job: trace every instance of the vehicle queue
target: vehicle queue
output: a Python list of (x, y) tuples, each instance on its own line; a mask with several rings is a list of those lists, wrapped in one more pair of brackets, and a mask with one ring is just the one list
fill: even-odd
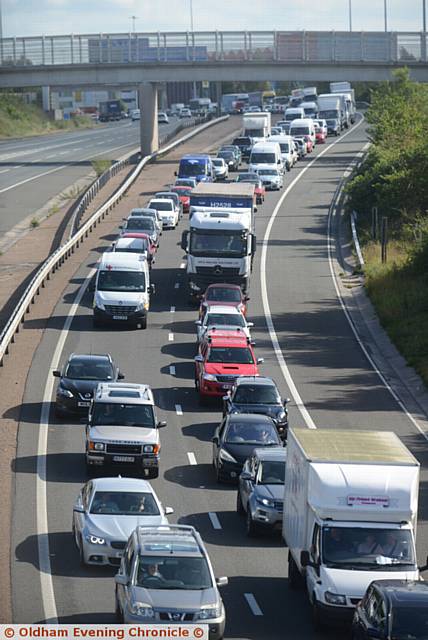
[[(302, 108), (299, 119), (285, 112), (285, 120), (277, 122), (271, 137), (270, 118), (263, 118), (262, 136), (250, 136), (244, 114), (243, 134), (218, 150), (216, 159), (201, 153), (181, 158), (175, 183), (153, 196), (145, 207), (130, 211), (116, 240), (100, 259), (94, 286), (94, 326), (125, 324), (145, 329), (149, 320), (150, 300), (156, 291), (150, 279), (164, 230), (175, 229), (188, 213), (189, 228), (183, 232), (181, 245), (186, 253), (190, 304), (197, 302), (194, 367), (195, 389), (201, 404), (217, 403), (223, 415), (212, 439), (212, 460), (216, 481), (237, 483), (237, 512), (244, 516), (247, 536), (284, 529), (290, 537), (290, 490), (295, 476), (284, 490), (287, 464), (288, 398), (282, 399), (274, 379), (260, 375), (258, 366), (264, 360), (257, 358), (249, 309), (252, 263), (256, 246), (255, 225), (257, 207), (264, 203), (266, 191), (282, 189), (287, 172), (328, 137), (327, 120), (309, 118)], [(59, 417), (77, 413), (87, 417), (85, 455), (90, 476), (97, 470), (107, 477), (92, 477), (83, 487), (73, 508), (73, 534), (82, 565), (115, 565), (119, 569), (115, 579), (116, 611), (118, 622), (207, 622), (211, 640), (218, 640), (224, 636), (226, 613), (218, 588), (228, 583), (226, 577), (216, 578), (201, 537), (193, 527), (167, 523), (173, 508), (163, 506), (148, 480), (159, 475), (161, 444), (159, 429), (166, 424), (157, 419), (154, 399), (149, 385), (125, 382), (118, 366), (109, 355), (71, 354), (62, 370), (53, 372), (60, 379), (56, 394), (56, 412)], [(371, 606), (368, 595), (358, 604), (369, 586), (369, 594), (383, 585), (373, 587), (367, 570), (357, 593), (349, 597), (326, 591), (326, 602), (313, 601), (313, 593), (309, 591), (316, 627), (324, 627), (339, 609), (340, 618), (351, 618), (358, 603), (353, 626), (353, 638), (390, 637), (365, 633), (361, 608)], [(402, 536), (396, 550), (381, 550), (389, 531), (383, 529), (374, 536), (377, 548), (354, 552), (359, 558), (374, 555), (384, 560), (372, 560), (373, 567), (412, 566), (408, 579), (419, 579), (414, 555), (413, 504), (408, 536)], [(322, 558), (322, 516), (308, 550), (301, 543), (298, 558), (289, 554), (290, 585), (295, 588), (312, 571), (319, 576), (321, 560), (317, 569), (313, 547)], [(371, 500), (368, 494), (353, 501), (354, 512)], [(109, 468), (136, 477), (106, 476)], [(349, 537), (348, 546), (363, 544), (364, 536), (360, 530), (357, 543)], [(402, 464), (415, 468), (414, 460), (404, 454)], [(363, 490), (354, 477), (355, 492), (372, 490), (367, 482)], [(328, 462), (341, 465), (348, 453), (341, 451), (342, 458)], [(386, 502), (373, 500), (371, 507), (386, 507)], [(251, 112), (253, 127), (258, 114)], [(293, 448), (299, 437), (292, 434)], [(414, 475), (411, 493), (414, 502)]]

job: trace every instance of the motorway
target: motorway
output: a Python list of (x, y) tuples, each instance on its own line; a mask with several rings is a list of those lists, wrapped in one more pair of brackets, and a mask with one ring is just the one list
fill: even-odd
[[(194, 525), (203, 535), (217, 576), (228, 575), (230, 584), (221, 590), (227, 611), (226, 639), (311, 640), (315, 637), (305, 596), (287, 589), (287, 551), (279, 537), (246, 538), (243, 520), (236, 514), (236, 488), (216, 484), (211, 464), (211, 436), (221, 417), (219, 404), (200, 408), (193, 386), (193, 360), (195, 353), (195, 309), (187, 305), (183, 253), (178, 242), (187, 219), (176, 230), (164, 233), (152, 278), (156, 286), (146, 332), (122, 329), (93, 330), (91, 296), (87, 290), (80, 301), (82, 283), (87, 283), (101, 249), (92, 252), (66, 288), (36, 352), (28, 374), (19, 430), (12, 542), (13, 622), (59, 621), (63, 623), (114, 623), (114, 569), (81, 568), (71, 533), (72, 507), (85, 476), (83, 424), (51, 421), (45, 424), (52, 392), (51, 369), (71, 352), (111, 352), (129, 381), (150, 383), (154, 391), (160, 419), (169, 423), (162, 431), (161, 474), (152, 484), (164, 504), (176, 510), (170, 521)], [(338, 299), (331, 274), (329, 226), (330, 205), (341, 176), (367, 141), (363, 122), (341, 138), (330, 140), (286, 175), (284, 192), (269, 194), (255, 216), (258, 245), (250, 293), (249, 319), (255, 322), (256, 356), (266, 358), (260, 373), (274, 377), (283, 396), (291, 396), (289, 424), (321, 428), (348, 428), (394, 430), (421, 461), (421, 480), (425, 496), (428, 479), (426, 442), (372, 369), (356, 341)], [(417, 558), (423, 563), (428, 547), (428, 502), (420, 503)], [(172, 182), (174, 164), (164, 163), (165, 183)]]
[[(127, 120), (97, 126), (92, 129), (52, 134), (10, 141), (0, 141), (0, 237), (25, 218), (43, 206), (54, 196), (66, 190), (76, 181), (90, 173), (92, 159), (117, 159), (140, 144), (140, 121), (131, 122)], [(174, 117), (168, 125), (159, 125), (160, 136), (169, 133), (178, 121)]]

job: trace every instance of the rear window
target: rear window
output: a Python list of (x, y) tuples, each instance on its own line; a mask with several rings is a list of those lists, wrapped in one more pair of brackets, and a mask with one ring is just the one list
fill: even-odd
[(241, 146), (250, 145), (251, 145), (251, 138), (249, 137), (238, 137), (240, 138), (235, 138), (233, 141), (233, 145)]
[(166, 200), (163, 202), (150, 203), (150, 207), (155, 209), (159, 211), (171, 211), (173, 208), (173, 203), (168, 201), (169, 200)]

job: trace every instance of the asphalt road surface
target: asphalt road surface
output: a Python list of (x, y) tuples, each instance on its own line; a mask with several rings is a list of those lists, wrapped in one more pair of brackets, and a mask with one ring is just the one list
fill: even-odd
[[(315, 636), (305, 595), (287, 589), (287, 550), (279, 537), (246, 538), (243, 520), (236, 514), (236, 488), (216, 484), (211, 463), (211, 436), (221, 417), (220, 404), (201, 409), (194, 390), (193, 365), (196, 310), (187, 305), (182, 251), (179, 246), (180, 231), (188, 224), (185, 218), (177, 230), (164, 232), (152, 278), (156, 288), (146, 330), (92, 329), (91, 295), (87, 292), (78, 306), (69, 331), (61, 335), (65, 341), (61, 361), (71, 352), (111, 352), (129, 381), (144, 381), (153, 387), (160, 417), (169, 423), (162, 431), (161, 472), (153, 484), (164, 505), (174, 507), (173, 522), (192, 524), (200, 531), (210, 553), (216, 576), (228, 575), (230, 584), (222, 590), (227, 612), (226, 639), (312, 640)], [(394, 430), (421, 461), (423, 488), (428, 482), (426, 444), (367, 362), (350, 329), (334, 289), (328, 257), (328, 211), (340, 176), (367, 141), (363, 124), (352, 129), (348, 135), (318, 148), (315, 153), (286, 175), (284, 191), (302, 173), (277, 209), (282, 193), (270, 193), (256, 215), (258, 246), (250, 291), (249, 317), (255, 324), (256, 356), (266, 358), (260, 373), (274, 377), (284, 397), (292, 395), (273, 349), (265, 317), (270, 315), (287, 367), (311, 420), (317, 428), (352, 428)], [(47, 431), (46, 484), (42, 465), (37, 481), (36, 456), (45, 385), (64, 322), (80, 287), (99, 256), (99, 250), (93, 253), (68, 286), (41, 341), (28, 376), (20, 428), (16, 476), (12, 569), (14, 622), (38, 622), (57, 618), (63, 623), (114, 623), (114, 569), (82, 569), (71, 536), (72, 505), (86, 477), (84, 458), (84, 426), (77, 421), (57, 423), (52, 417)], [(418, 549), (420, 563), (425, 559), (428, 539), (426, 522), (428, 511), (426, 499), (420, 506)], [(306, 416), (293, 400), (290, 404), (290, 425), (304, 425)], [(274, 209), (277, 213), (270, 232), (265, 261), (261, 259), (263, 239)], [(165, 166), (165, 184), (171, 181), (174, 166)], [(48, 536), (44, 535), (45, 518), (44, 495), (46, 495)], [(263, 305), (262, 282), (266, 287)]]
[[(130, 150), (139, 146), (140, 136), (140, 121), (125, 120), (97, 126), (93, 129), (72, 132), (58, 133), (12, 141), (4, 141), (0, 143), (0, 237), (23, 219), (43, 206), (53, 197), (65, 190), (77, 180), (87, 175), (91, 170), (91, 159), (117, 159)], [(159, 125), (160, 136), (169, 133), (177, 123), (177, 119), (173, 117), (168, 125)]]

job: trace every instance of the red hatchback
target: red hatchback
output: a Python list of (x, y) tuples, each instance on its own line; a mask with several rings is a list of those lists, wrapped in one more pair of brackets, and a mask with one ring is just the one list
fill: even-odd
[(240, 332), (236, 332), (229, 330), (218, 330), (212, 329), (206, 333), (200, 345), (199, 352), (195, 359), (195, 384), (201, 403), (213, 397), (223, 397), (227, 391), (231, 388), (237, 377), (242, 376), (259, 376), (258, 364), (263, 362), (263, 359), (256, 359), (252, 345), (248, 338)]
[(207, 307), (217, 304), (224, 306), (235, 306), (245, 317), (247, 314), (247, 304), (250, 298), (244, 294), (239, 286), (237, 285), (225, 283), (216, 283), (208, 286), (201, 299), (199, 314), (200, 319), (205, 313)]
[(178, 194), (181, 204), (182, 202), (183, 212), (188, 214), (190, 207), (190, 195), (192, 191), (192, 188), (184, 186), (175, 186), (171, 187), (170, 191)]
[(130, 233), (125, 233), (120, 237), (125, 238), (139, 238), (146, 239), (148, 243), (150, 259), (152, 265), (155, 261), (155, 256), (157, 249), (157, 245), (151, 241), (151, 239), (149, 235), (145, 233), (141, 232), (128, 232)]

